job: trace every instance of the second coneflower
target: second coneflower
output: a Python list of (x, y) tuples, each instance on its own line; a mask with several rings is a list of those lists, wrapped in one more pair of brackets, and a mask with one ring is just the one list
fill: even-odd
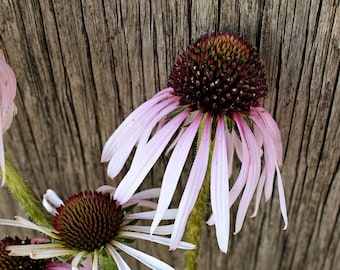
[[(150, 226), (144, 226), (136, 225), (138, 220), (148, 220), (153, 219), (157, 204), (151, 201), (159, 196), (159, 189), (150, 189), (134, 194), (126, 203), (121, 204), (112, 198), (116, 188), (108, 186), (102, 186), (95, 191), (78, 193), (72, 196), (64, 202), (50, 189), (45, 195), (43, 204), (53, 216), (53, 228), (39, 226), (22, 217), (15, 217), (16, 220), (0, 219), (0, 225), (6, 225), (31, 229), (44, 233), (50, 242), (23, 245), (15, 243), (7, 244), (5, 250), (9, 252), (9, 256), (29, 257), (36, 260), (51, 259), (62, 259), (70, 263), (71, 269), (84, 269), (79, 266), (91, 264), (90, 269), (99, 269), (100, 257), (111, 260), (110, 269), (114, 269), (114, 263), (120, 269), (130, 269), (122, 257), (123, 252), (133, 257), (152, 269), (173, 269), (171, 266), (143, 252), (133, 248), (128, 244), (135, 240), (140, 239), (169, 246), (170, 239), (165, 236), (171, 234), (174, 225), (159, 226), (154, 236), (150, 237)], [(166, 220), (173, 220), (178, 209), (169, 209), (165, 216)], [(182, 241), (179, 248), (192, 249), (196, 246)], [(151, 211), (138, 212), (132, 213), (136, 206), (151, 209)]]
[[(190, 150), (193, 146), (196, 135), (198, 135), (198, 149), (181, 199), (172, 237), (171, 248), (176, 248), (183, 234), (188, 217), (193, 208), (206, 175), (209, 162), (211, 166), (210, 177), (210, 198), (213, 215), (208, 224), (215, 224), (218, 243), (220, 250), (227, 253), (230, 219), (230, 208), (240, 196), (235, 225), (235, 234), (241, 230), (247, 211), (254, 194), (256, 198), (254, 215), (256, 215), (263, 190), (267, 201), (271, 197), (276, 174), (282, 215), (286, 228), (288, 224), (283, 186), (280, 173), (282, 162), (282, 146), (279, 129), (273, 118), (258, 102), (267, 95), (267, 87), (263, 65), (254, 48), (236, 35), (229, 33), (214, 33), (202, 37), (189, 46), (179, 57), (171, 72), (167, 88), (163, 90), (137, 108), (118, 128), (107, 141), (102, 152), (102, 162), (108, 162), (108, 176), (114, 177), (120, 172), (135, 145), (138, 145), (130, 168), (116, 190), (114, 198), (122, 203), (128, 201), (167, 146), (172, 152), (164, 174), (157, 211), (151, 229), (153, 233), (169, 206)], [(238, 175), (230, 185), (234, 155), (238, 157), (242, 164)]]

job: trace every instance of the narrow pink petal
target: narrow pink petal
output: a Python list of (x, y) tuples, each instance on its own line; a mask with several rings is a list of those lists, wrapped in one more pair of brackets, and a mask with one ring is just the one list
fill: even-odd
[(71, 263), (72, 265), (72, 269), (75, 269), (73, 268), (77, 269), (79, 264), (80, 264), (81, 259), (85, 256), (87, 252), (83, 251), (79, 252), (76, 256), (75, 255)]
[[(228, 127), (226, 127), (226, 133), (227, 151), (228, 169), (228, 177), (230, 178), (232, 174), (233, 167), (234, 153), (235, 147), (233, 141), (232, 136), (228, 130)], [(233, 132), (235, 133), (236, 132), (232, 131)]]
[(189, 127), (185, 131), (179, 139), (175, 148), (170, 158), (165, 171), (164, 176), (162, 181), (161, 192), (158, 203), (157, 211), (154, 219), (151, 226), (151, 235), (155, 229), (158, 225), (161, 220), (164, 213), (170, 204), (182, 171), (189, 152), (191, 148), (193, 141), (195, 137), (203, 115), (199, 114)]
[(258, 114), (262, 119), (265, 124), (266, 129), (267, 131), (270, 135), (273, 140), (274, 143), (279, 165), (280, 166), (282, 165), (283, 157), (282, 141), (279, 128), (277, 124), (273, 118), (264, 108), (260, 107), (256, 107), (252, 109), (258, 113)]
[(277, 158), (275, 149), (274, 144), (271, 137), (265, 128), (264, 124), (262, 120), (259, 116), (260, 115), (256, 114), (250, 116), (253, 122), (255, 127), (260, 130), (258, 131), (260, 132), (259, 136), (263, 137), (264, 158), (265, 164), (264, 163), (265, 177), (266, 177), (265, 182), (265, 195), (267, 201), (271, 196), (273, 188), (274, 177), (275, 173), (275, 167), (277, 163)]
[[(156, 211), (144, 211), (146, 212), (141, 212), (129, 214), (126, 215), (126, 219), (129, 220), (139, 219), (150, 220), (154, 219), (154, 218)], [(171, 220), (175, 219), (176, 215), (177, 215), (178, 209), (167, 209), (163, 217), (163, 220)], [(1, 222), (1, 218), (0, 220)]]
[(112, 257), (114, 260), (118, 268), (118, 270), (130, 270), (130, 268), (124, 260), (116, 250), (111, 244), (106, 244), (105, 248)]
[[(141, 158), (145, 158), (139, 154), (143, 153), (143, 149), (149, 140), (152, 132), (154, 129), (156, 125), (162, 118), (167, 116), (172, 112), (178, 108), (178, 102), (176, 102), (169, 104), (170, 105), (163, 109), (156, 115), (153, 118), (149, 123), (144, 129), (140, 136), (137, 144), (137, 148), (135, 153), (133, 162), (137, 160), (137, 161)], [(162, 128), (158, 130), (156, 134), (161, 130), (164, 126)], [(133, 166), (133, 163), (130, 165)]]
[[(120, 145), (116, 141), (120, 142), (120, 138), (123, 137), (129, 131), (135, 127), (136, 123), (147, 120), (152, 119), (152, 117), (145, 118), (146, 116), (150, 116), (150, 109), (156, 115), (157, 111), (155, 113), (155, 108), (159, 110), (168, 104), (168, 102), (166, 99), (170, 95), (169, 93), (163, 94), (159, 94), (147, 101), (142, 104), (127, 117), (119, 126), (115, 131), (109, 138), (105, 144), (103, 149), (101, 158), (101, 162), (108, 162), (112, 157), (112, 156), (116, 150), (117, 144)], [(161, 103), (161, 105), (157, 106), (158, 103)]]
[(198, 151), (192, 166), (187, 183), (180, 202), (179, 206), (178, 211), (174, 225), (174, 229), (173, 233), (171, 237), (171, 242), (170, 249), (176, 249), (183, 235), (186, 223), (189, 215), (196, 201), (203, 182), (206, 174), (208, 163), (210, 146), (211, 124), (211, 119), (210, 115), (208, 115), (205, 123), (203, 132)]
[(255, 217), (257, 214), (259, 207), (262, 194), (264, 185), (265, 184), (266, 176), (266, 170), (262, 171), (258, 184), (256, 192), (256, 198), (254, 211), (252, 215), (251, 214), (251, 218)]
[(241, 198), (238, 209), (236, 219), (235, 230), (235, 234), (241, 230), (246, 214), (248, 208), (254, 193), (255, 193), (256, 187), (259, 180), (260, 173), (261, 169), (261, 153), (256, 140), (251, 130), (245, 120), (239, 115), (235, 114), (234, 118), (241, 136), (242, 144), (245, 148), (245, 151), (243, 151), (243, 162), (247, 162), (248, 171), (248, 175), (246, 181), (246, 185)]
[[(147, 134), (147, 138), (148, 138), (152, 130), (157, 123), (163, 116), (167, 115), (171, 112), (177, 108), (177, 102), (173, 103), (170, 98), (168, 103), (163, 102), (160, 104), (156, 104), (155, 108), (151, 108), (151, 111), (146, 112), (144, 116), (143, 114), (140, 119), (136, 119), (136, 124), (131, 126), (130, 130), (127, 129), (125, 134), (122, 134), (119, 138), (116, 143), (115, 150), (110, 160), (108, 167), (108, 176), (112, 178), (116, 176), (120, 172), (129, 156), (133, 148), (136, 144), (138, 140), (140, 140), (143, 134)], [(138, 155), (138, 148), (137, 150), (134, 156)], [(159, 107), (163, 108), (160, 111)], [(164, 103), (166, 105), (164, 108)]]
[(190, 112), (188, 116), (185, 120), (182, 126), (183, 126), (179, 132), (176, 137), (168, 147), (165, 153), (166, 156), (170, 155), (169, 154), (173, 149), (176, 145), (178, 141), (179, 140), (186, 129), (186, 127), (190, 125), (196, 118), (199, 113), (200, 115), (200, 112), (198, 111), (196, 112)]
[(219, 248), (222, 252), (226, 253), (228, 248), (229, 232), (230, 223), (229, 202), (229, 192), (228, 169), (226, 138), (224, 123), (224, 119), (220, 117), (217, 124), (211, 167), (211, 182), (210, 186), (211, 196), (211, 203), (212, 211), (215, 217), (215, 221), (216, 235)]
[[(150, 234), (141, 233), (137, 232), (132, 232), (124, 231), (119, 234), (119, 236), (125, 237), (133, 239), (139, 239), (157, 243), (163, 245), (169, 246), (170, 242), (170, 238), (162, 236), (154, 235), (150, 236)], [(190, 243), (182, 241), (180, 241), (178, 248), (183, 249), (194, 249), (197, 247), (196, 246)]]
[(278, 191), (279, 195), (280, 207), (283, 219), (285, 224), (284, 226), (284, 230), (286, 230), (288, 226), (288, 222), (287, 209), (285, 199), (284, 189), (283, 187), (282, 178), (280, 173), (279, 168), (280, 167), (276, 166), (278, 179)]
[(99, 256), (98, 251), (96, 248), (94, 251), (93, 257), (92, 270), (98, 270), (98, 266)]
[(133, 257), (145, 265), (152, 269), (172, 270), (173, 268), (167, 264), (147, 254), (133, 248), (121, 243), (116, 241), (112, 241), (112, 244), (117, 247), (124, 252)]
[[(117, 200), (122, 204), (128, 201), (137, 189), (144, 179), (147, 174), (150, 170), (159, 157), (174, 134), (178, 129), (181, 124), (188, 115), (188, 109), (179, 114), (165, 125), (162, 129), (157, 132), (147, 144), (143, 147), (143, 151), (140, 153), (140, 157), (138, 160), (134, 160), (129, 170), (117, 188), (117, 189), (113, 197)], [(134, 159), (137, 157), (135, 155)]]
[(131, 197), (131, 199), (136, 200), (142, 200), (158, 198), (160, 194), (161, 190), (160, 188), (154, 188), (150, 189), (144, 190), (143, 191), (136, 193)]

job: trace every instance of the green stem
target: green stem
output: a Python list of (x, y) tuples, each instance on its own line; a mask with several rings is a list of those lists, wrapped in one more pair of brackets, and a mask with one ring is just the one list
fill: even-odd
[(51, 218), (43, 206), (41, 202), (31, 189), (29, 184), (19, 173), (12, 161), (11, 162), (6, 155), (5, 159), (6, 171), (6, 184), (7, 189), (11, 192), (16, 199), (36, 224), (40, 225), (51, 226)]
[[(186, 241), (192, 243), (196, 245), (196, 249), (190, 250), (185, 251), (185, 270), (193, 270), (197, 269), (199, 255), (200, 249), (200, 244), (202, 235), (203, 227), (205, 223), (205, 219), (207, 204), (209, 196), (210, 178), (210, 174), (208, 173), (211, 169), (211, 154), (210, 152), (208, 166), (206, 175), (199, 193), (197, 200), (191, 213), (188, 220), (186, 228)], [(197, 141), (200, 142), (203, 131), (204, 124), (205, 120), (203, 120), (199, 130)], [(210, 149), (211, 152), (211, 146)]]

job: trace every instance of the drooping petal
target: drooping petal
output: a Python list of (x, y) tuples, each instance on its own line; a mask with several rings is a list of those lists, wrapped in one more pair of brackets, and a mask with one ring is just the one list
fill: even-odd
[[(148, 139), (152, 130), (160, 119), (171, 112), (177, 107), (177, 103), (172, 103), (173, 98), (166, 101), (164, 101), (152, 108), (139, 118), (134, 120), (136, 122), (132, 122), (130, 129), (125, 133), (118, 138), (115, 146), (111, 146), (115, 148), (108, 165), (108, 176), (112, 178), (116, 176), (120, 172), (129, 156), (133, 148), (141, 138), (145, 137), (145, 139)], [(138, 153), (138, 149), (135, 154), (135, 158)]]
[[(177, 130), (188, 114), (188, 109), (179, 114), (165, 125), (162, 129), (157, 132), (147, 144), (143, 146), (143, 152), (139, 155), (144, 158), (138, 158), (138, 161), (133, 161), (131, 166), (128, 172), (122, 180), (117, 189), (114, 195), (114, 199), (118, 200), (122, 204), (128, 201), (144, 179), (147, 174), (150, 170), (159, 157), (174, 134)], [(134, 159), (137, 160), (135, 155)]]
[(110, 254), (114, 260), (119, 270), (130, 270), (130, 268), (120, 255), (116, 250), (111, 244), (107, 244), (106, 243), (105, 248)]
[(258, 113), (258, 114), (262, 119), (265, 124), (266, 129), (272, 139), (274, 143), (278, 161), (279, 166), (282, 166), (283, 156), (282, 141), (280, 132), (279, 128), (277, 124), (271, 115), (263, 108), (259, 106), (252, 109)]
[(199, 114), (189, 127), (185, 131), (179, 139), (175, 148), (170, 158), (165, 171), (162, 182), (161, 191), (158, 203), (157, 211), (154, 219), (151, 226), (151, 235), (160, 222), (162, 218), (164, 213), (169, 206), (176, 188), (178, 182), (192, 144), (195, 137), (203, 115)]
[[(101, 158), (101, 162), (107, 162), (111, 159), (119, 144), (120, 139), (135, 126), (136, 122), (140, 120), (145, 120), (144, 118), (140, 119), (143, 116), (158, 103), (167, 98), (171, 96), (168, 88), (161, 91), (157, 94), (151, 99), (143, 103), (126, 118), (109, 138), (105, 144), (103, 149)], [(166, 105), (166, 101), (164, 105)]]
[(221, 251), (225, 253), (227, 252), (229, 236), (230, 219), (229, 202), (229, 197), (228, 164), (227, 156), (226, 137), (224, 123), (224, 119), (220, 117), (217, 124), (215, 137), (213, 154), (211, 164), (211, 182), (210, 186), (211, 196), (211, 203), (212, 211), (215, 217), (215, 222), (216, 234), (218, 245)]
[(258, 183), (261, 170), (261, 153), (256, 140), (251, 130), (245, 120), (239, 115), (235, 113), (234, 118), (241, 136), (242, 144), (244, 148), (243, 155), (243, 163), (247, 162), (248, 172), (246, 179), (246, 184), (239, 205), (236, 218), (235, 229), (235, 234), (241, 230), (249, 205), (254, 194)]
[(187, 220), (190, 213), (196, 201), (203, 182), (206, 174), (208, 164), (210, 143), (211, 123), (211, 117), (208, 115), (205, 122), (202, 137), (200, 142), (198, 151), (192, 166), (186, 186), (184, 191), (179, 205), (178, 212), (174, 225), (174, 229), (173, 233), (171, 237), (171, 242), (170, 249), (176, 249), (181, 238), (182, 238)]
[(259, 114), (255, 113), (250, 115), (255, 127), (259, 128), (260, 136), (263, 137), (264, 158), (264, 162), (265, 160), (264, 166), (265, 174), (265, 197), (267, 201), (270, 198), (272, 193), (275, 173), (276, 168), (275, 168), (278, 161), (277, 154), (275, 149), (275, 145), (272, 138), (270, 134), (266, 128), (264, 123), (263, 120)]
[(282, 178), (279, 169), (278, 165), (276, 166), (277, 172), (278, 186), (278, 190), (280, 203), (280, 207), (283, 219), (285, 224), (284, 226), (284, 230), (286, 230), (288, 226), (288, 220), (287, 209), (285, 199), (284, 189), (283, 187)]
[(167, 270), (167, 269), (172, 270), (173, 268), (167, 264), (145, 253), (135, 249), (123, 244), (116, 241), (112, 241), (111, 243), (115, 246), (122, 250), (124, 252), (133, 257), (145, 265), (152, 269)]

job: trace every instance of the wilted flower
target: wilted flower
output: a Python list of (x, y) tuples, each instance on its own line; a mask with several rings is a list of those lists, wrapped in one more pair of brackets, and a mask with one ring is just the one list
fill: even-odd
[(14, 99), (16, 94), (16, 80), (15, 75), (13, 71), (10, 66), (6, 62), (3, 54), (0, 48), (0, 132), (1, 130), (0, 137), (0, 165), (2, 172), (2, 185), (4, 185), (6, 177), (5, 166), (4, 152), (3, 135), (10, 126), (12, 122), (13, 117), (16, 113), (16, 107), (14, 103)]
[[(41, 232), (51, 239), (51, 242), (26, 245), (8, 245), (5, 250), (10, 251), (10, 256), (29, 256), (33, 259), (63, 258), (67, 261), (71, 260), (72, 269), (76, 269), (85, 260), (91, 260), (91, 269), (98, 269), (98, 263), (100, 254), (106, 257), (111, 257), (117, 265), (118, 269), (130, 269), (119, 253), (124, 252), (140, 261), (147, 266), (154, 269), (174, 269), (165, 263), (151, 256), (131, 247), (127, 244), (137, 239), (141, 239), (169, 246), (170, 239), (164, 236), (171, 234), (173, 225), (159, 226), (154, 237), (150, 237), (150, 226), (139, 226), (134, 224), (139, 220), (149, 220), (154, 218), (155, 210), (133, 213), (132, 211), (137, 206), (153, 209), (158, 205), (150, 200), (158, 197), (160, 190), (156, 189), (145, 190), (132, 196), (125, 204), (120, 204), (111, 197), (116, 190), (109, 186), (104, 186), (92, 192), (81, 192), (72, 196), (64, 202), (51, 190), (48, 190), (44, 197), (44, 204), (49, 212), (54, 213), (53, 228), (39, 226), (21, 217), (17, 217), (13, 220), (0, 219), (0, 224), (33, 229)], [(177, 209), (169, 209), (165, 215), (164, 219), (169, 220), (174, 219)], [(184, 249), (191, 249), (196, 246), (182, 241), (179, 246)]]
[[(230, 218), (229, 210), (239, 196), (241, 196), (236, 217), (235, 233), (240, 231), (252, 198), (256, 192), (255, 216), (259, 205), (263, 189), (267, 201), (272, 195), (274, 179), (276, 173), (282, 215), (287, 228), (287, 217), (283, 186), (279, 169), (282, 163), (282, 144), (278, 126), (268, 112), (260, 105), (259, 100), (267, 95), (267, 87), (263, 65), (254, 48), (236, 35), (229, 33), (214, 33), (202, 37), (189, 46), (179, 57), (171, 72), (168, 84), (169, 88), (162, 90), (131, 113), (106, 142), (102, 154), (102, 162), (109, 162), (108, 175), (113, 178), (120, 172), (135, 145), (137, 146), (130, 169), (117, 188), (114, 198), (123, 204), (129, 200), (168, 144), (168, 151), (173, 150), (165, 171), (156, 215), (151, 227), (153, 232), (162, 218), (171, 201), (185, 163), (196, 136), (198, 133), (198, 149), (180, 202), (170, 248), (175, 249), (183, 234), (187, 220), (197, 198), (208, 168), (209, 159), (211, 160), (210, 183), (210, 194), (213, 217), (207, 223), (215, 224), (218, 243), (221, 251), (226, 252), (228, 245)], [(232, 174), (234, 151), (242, 164), (237, 179), (230, 185), (229, 180)]]

